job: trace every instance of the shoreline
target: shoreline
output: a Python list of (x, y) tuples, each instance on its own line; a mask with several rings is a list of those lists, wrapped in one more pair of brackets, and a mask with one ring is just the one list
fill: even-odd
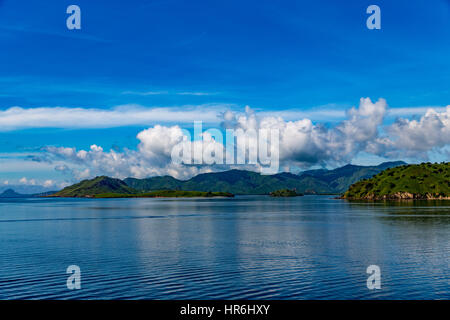
[(450, 200), (450, 196), (441, 196), (443, 195), (438, 196), (427, 193), (428, 194), (414, 194), (406, 192), (391, 194), (380, 196), (373, 195), (369, 195), (361, 197), (348, 197), (342, 196), (337, 199), (353, 200), (357, 200), (378, 201), (389, 200), (393, 201), (412, 200), (419, 200), (423, 201), (434, 200)]

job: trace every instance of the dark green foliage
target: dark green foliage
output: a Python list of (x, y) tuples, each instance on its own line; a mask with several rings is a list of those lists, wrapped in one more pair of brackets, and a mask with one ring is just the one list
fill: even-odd
[(101, 198), (126, 198), (149, 197), (233, 197), (234, 195), (230, 193), (222, 192), (183, 191), (173, 190), (164, 190), (149, 192), (140, 192), (130, 187), (124, 182), (122, 180), (101, 176), (103, 177), (97, 177), (91, 180), (85, 180), (72, 186), (68, 187), (57, 193), (52, 195), (54, 197), (78, 197)]
[(86, 180), (57, 192), (54, 196), (61, 197), (91, 197), (101, 195), (127, 195), (148, 194), (149, 192), (166, 190), (177, 191), (225, 192), (232, 194), (268, 194), (276, 190), (287, 189), (296, 189), (299, 193), (336, 194), (341, 193), (353, 183), (362, 179), (368, 179), (385, 169), (403, 164), (403, 162), (391, 162), (369, 167), (349, 165), (332, 170), (316, 170), (306, 171), (298, 175), (290, 173), (281, 173), (273, 175), (262, 175), (255, 172), (239, 170), (231, 170), (223, 172), (207, 173), (198, 175), (188, 180), (179, 180), (169, 176), (155, 177), (144, 179), (128, 178), (123, 181), (102, 176), (91, 180)]
[(161, 190), (159, 191), (155, 191), (146, 193), (130, 194), (117, 194), (111, 193), (99, 194), (92, 197), (97, 198), (145, 198), (166, 197), (207, 197), (205, 198), (214, 197), (234, 197), (234, 195), (230, 193), (222, 192), (213, 192), (191, 191), (167, 190)]
[(415, 199), (446, 197), (450, 197), (449, 175), (450, 171), (450, 162), (437, 164), (425, 163), (414, 165), (403, 165), (381, 173), (366, 181), (362, 181), (352, 184), (343, 197), (351, 199), (377, 199), (406, 198), (411, 197)]
[(275, 197), (290, 197), (303, 196), (303, 194), (302, 193), (298, 193), (294, 188), (294, 190), (286, 189), (279, 189), (281, 190), (274, 191), (270, 193), (270, 196)]
[(347, 165), (343, 167), (332, 170), (325, 170), (325, 169), (305, 171), (297, 175), (290, 173), (281, 173), (273, 175), (262, 175), (251, 171), (233, 170), (222, 172), (200, 174), (188, 180), (178, 180), (169, 176), (142, 179), (128, 178), (124, 180), (129, 186), (141, 192), (145, 192), (155, 190), (184, 190), (217, 191), (229, 192), (235, 194), (268, 194), (273, 191), (283, 189), (295, 189), (303, 193), (334, 194), (338, 194), (343, 192), (353, 183), (362, 179), (367, 179), (387, 168), (393, 167), (404, 164), (404, 162), (388, 162), (375, 166), (363, 166)]
[(71, 186), (67, 187), (51, 196), (58, 197), (87, 197), (95, 195), (108, 193), (121, 194), (135, 194), (138, 192), (136, 190), (128, 186), (126, 183), (119, 179), (116, 179), (103, 176), (95, 178), (91, 180), (85, 180), (81, 182)]

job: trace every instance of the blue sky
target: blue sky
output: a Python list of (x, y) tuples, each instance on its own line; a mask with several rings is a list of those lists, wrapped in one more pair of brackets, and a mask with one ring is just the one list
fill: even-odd
[[(247, 105), (258, 112), (269, 114), (294, 112), (329, 127), (345, 118), (345, 110), (358, 105), (360, 97), (369, 97), (374, 102), (381, 98), (386, 100), (390, 110), (399, 110), (387, 114), (385, 124), (393, 123), (397, 117), (420, 118), (429, 106), (441, 111), (450, 103), (450, 4), (449, 0), (423, 1), (257, 1), (71, 1), (32, 1), (25, 4), (18, 1), (0, 0), (0, 112), (16, 106), (26, 109), (41, 108), (74, 108), (116, 110), (117, 106), (141, 108), (166, 108), (172, 110), (243, 110)], [(48, 125), (43, 128), (36, 124), (18, 125), (0, 131), (0, 181), (23, 178), (68, 180), (52, 168), (26, 159), (48, 146), (88, 148), (93, 144), (100, 145), (106, 150), (138, 147), (137, 133), (156, 124), (169, 125), (176, 123), (188, 129), (193, 123), (183, 116), (177, 118), (169, 116), (118, 125), (102, 125), (102, 119), (98, 119), (99, 124), (78, 128), (68, 125)], [(67, 30), (66, 25), (66, 7), (71, 4), (79, 5), (82, 16), (82, 30)], [(376, 3), (381, 9), (381, 30), (366, 29), (366, 7)], [(377, 161), (377, 156), (357, 155), (354, 161), (363, 163)], [(444, 156), (431, 153), (431, 157), (442, 160)]]

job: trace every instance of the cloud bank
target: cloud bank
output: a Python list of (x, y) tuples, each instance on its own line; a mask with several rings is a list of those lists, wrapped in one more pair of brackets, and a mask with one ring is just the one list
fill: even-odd
[[(146, 107), (139, 105), (124, 105), (115, 107), (111, 109), (52, 107), (29, 108), (13, 107), (0, 111), (0, 132), (5, 132), (17, 130), (39, 128), (65, 128), (69, 129), (110, 128), (128, 126), (147, 126), (159, 123), (192, 123), (197, 120), (206, 123), (218, 123), (222, 120), (220, 115), (224, 110), (239, 109), (235, 104), (205, 104), (204, 105), (192, 106), (188, 105), (179, 107)], [(261, 118), (279, 117), (285, 120), (294, 120), (306, 118), (313, 120), (326, 119), (333, 122), (344, 119), (347, 115), (345, 110), (333, 105), (327, 105), (304, 111), (294, 110), (262, 111), (258, 113)], [(387, 110), (385, 116), (400, 116), (423, 115), (431, 108), (437, 112), (446, 112), (444, 107), (417, 107), (415, 108), (397, 108)], [(149, 92), (145, 94), (158, 94), (158, 92)]]
[(450, 144), (450, 106), (447, 106), (446, 111), (439, 113), (432, 109), (428, 110), (425, 115), (418, 120), (412, 120), (400, 118), (390, 126), (386, 128), (387, 135), (381, 137), (377, 137), (370, 145), (368, 151), (375, 154), (380, 154), (389, 157), (397, 157), (399, 156), (412, 157), (425, 160), (428, 158), (428, 152), (434, 150), (437, 152), (448, 152), (443, 149)]
[[(279, 148), (280, 164), (283, 169), (294, 167), (306, 168), (316, 165), (327, 165), (334, 166), (347, 163), (361, 152), (389, 158), (399, 158), (412, 157), (426, 159), (430, 151), (446, 153), (445, 149), (450, 143), (450, 105), (440, 113), (430, 108), (420, 119), (414, 120), (399, 118), (392, 124), (386, 126), (382, 123), (388, 111), (386, 100), (380, 99), (374, 103), (368, 98), (362, 98), (358, 107), (347, 110), (346, 119), (331, 127), (318, 123), (306, 118), (294, 121), (287, 121), (279, 116), (262, 116), (247, 107), (244, 113), (228, 111), (220, 115), (222, 129), (278, 129), (280, 134)], [(201, 143), (203, 147), (218, 150), (226, 150), (225, 146), (212, 138), (192, 141), (179, 125), (169, 126), (156, 125), (138, 133), (139, 144), (137, 150), (106, 151), (101, 147), (93, 144), (88, 151), (67, 147), (45, 147), (45, 161), (59, 161), (65, 165), (59, 165), (54, 169), (69, 174), (79, 180), (103, 174), (121, 178), (132, 176), (140, 178), (157, 175), (169, 175), (179, 178), (188, 178), (199, 173), (234, 168), (259, 170), (259, 166), (191, 165), (173, 164), (171, 156), (173, 148), (181, 143), (190, 144), (192, 148)]]

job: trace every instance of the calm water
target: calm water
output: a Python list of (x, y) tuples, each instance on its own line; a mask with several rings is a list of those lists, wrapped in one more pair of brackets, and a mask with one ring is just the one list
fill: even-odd
[[(231, 299), (450, 299), (450, 202), (431, 203), (385, 204), (351, 203), (326, 196), (309, 196), (286, 199), (274, 199), (263, 196), (251, 196), (232, 199), (115, 199), (111, 200), (75, 199), (36, 199), (0, 200), (0, 299), (7, 299)], [(366, 268), (371, 264), (380, 265), (382, 276), (382, 290), (371, 291), (366, 288)], [(81, 290), (68, 291), (66, 267), (73, 264), (81, 267)]]

